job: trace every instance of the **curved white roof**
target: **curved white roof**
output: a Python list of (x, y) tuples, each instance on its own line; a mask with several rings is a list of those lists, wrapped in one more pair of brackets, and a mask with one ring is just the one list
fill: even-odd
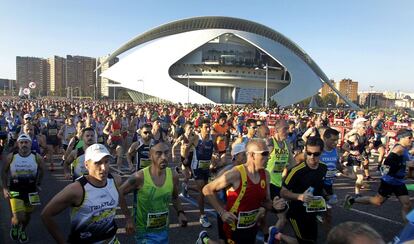
[(107, 60), (111, 59), (133, 48), (134, 51), (104, 72), (101, 76), (119, 82), (123, 87), (174, 102), (186, 103), (189, 95), (191, 103), (214, 103), (212, 100), (190, 89), (170, 77), (168, 71), (171, 66), (186, 55), (219, 36), (230, 33), (240, 38), (266, 53), (288, 70), (291, 78), (290, 84), (271, 97), (281, 106), (287, 106), (300, 101), (317, 93), (321, 86), (321, 82), (329, 81), (327, 77), (313, 60), (296, 44), (281, 34), (267, 27), (257, 23), (241, 19), (226, 17), (197, 17), (172, 22), (155, 28), (136, 37), (116, 50)]

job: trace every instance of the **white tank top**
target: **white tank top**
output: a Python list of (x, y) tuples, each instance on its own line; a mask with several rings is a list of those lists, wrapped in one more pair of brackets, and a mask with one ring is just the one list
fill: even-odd
[(10, 165), (10, 189), (18, 191), (21, 187), (21, 190), (35, 187), (36, 179), (37, 179), (38, 167), (35, 154), (31, 153), (28, 157), (23, 157), (18, 153), (13, 155), (13, 159)]
[(114, 220), (116, 213), (116, 208), (118, 205), (118, 192), (114, 180), (110, 174), (107, 180), (107, 184), (103, 187), (97, 187), (88, 182), (84, 175), (76, 180), (81, 184), (84, 190), (83, 200), (81, 205), (77, 207), (71, 207), (71, 233), (69, 236), (70, 243), (93, 243), (102, 241), (113, 237), (116, 233), (117, 227)]

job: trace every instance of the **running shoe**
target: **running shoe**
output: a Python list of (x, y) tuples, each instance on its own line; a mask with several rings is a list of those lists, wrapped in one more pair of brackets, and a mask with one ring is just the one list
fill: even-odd
[(201, 215), (199, 221), (202, 226), (202, 227), (207, 228), (211, 227), (211, 224), (208, 219), (206, 215), (202, 215), (202, 217)]
[(207, 244), (209, 239), (209, 237), (207, 231), (204, 230), (200, 232), (196, 244)]
[(20, 243), (26, 243), (30, 240), (29, 239), (26, 232), (24, 230), (20, 229), (19, 237), (18, 238)]
[(272, 227), (269, 227), (269, 237), (267, 241), (268, 244), (274, 244), (279, 243), (280, 239), (278, 236), (279, 232), (280, 233), (277, 227), (273, 226), (270, 226)]
[(187, 184), (183, 182), (182, 185), (182, 190), (180, 194), (179, 194), (180, 196), (188, 198), (189, 197), (188, 192), (188, 188)]
[(16, 225), (12, 225), (10, 231), (10, 237), (12, 240), (17, 241), (19, 238), (19, 227)]
[(351, 208), (353, 203), (350, 202), (353, 200), (355, 199), (350, 195), (346, 195), (343, 207), (348, 210)]

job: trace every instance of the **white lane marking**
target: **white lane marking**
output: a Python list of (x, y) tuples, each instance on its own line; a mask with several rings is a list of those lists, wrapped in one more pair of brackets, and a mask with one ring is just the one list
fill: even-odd
[(369, 216), (377, 219), (392, 223), (397, 225), (404, 226), (404, 224), (400, 222), (396, 221), (383, 217), (379, 216), (369, 213), (359, 210), (351, 208), (350, 210), (355, 212)]

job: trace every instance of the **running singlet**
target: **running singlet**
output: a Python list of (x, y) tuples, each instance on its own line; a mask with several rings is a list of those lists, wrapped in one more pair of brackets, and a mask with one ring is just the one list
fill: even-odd
[(336, 167), (338, 159), (338, 154), (336, 148), (332, 149), (334, 150), (329, 151), (323, 150), (323, 151), (320, 157), (320, 161), (322, 161), (327, 167), (327, 172), (325, 176), (324, 184), (327, 185), (333, 185), (334, 181), (337, 171), (337, 167)]
[(31, 149), (32, 153), (33, 153), (37, 154), (36, 153), (40, 154), (41, 153), (40, 150), (40, 146), (38, 141), (37, 136), (33, 136)]
[(140, 137), (140, 142), (141, 146), (138, 148), (135, 156), (135, 160), (136, 170), (139, 170), (148, 166), (151, 165), (151, 161), (149, 157), (149, 152), (153, 143), (154, 143), (152, 139), (151, 140), (149, 144), (150, 145), (146, 145), (142, 139)]
[[(388, 173), (383, 175), (381, 179), (387, 183), (393, 185), (404, 185), (405, 183), (404, 179), (406, 174), (406, 163), (410, 158), (408, 149), (404, 148), (404, 151), (401, 159), (400, 162), (390, 162), (393, 164), (388, 166), (390, 167), (390, 168)], [(400, 144), (396, 144), (395, 146), (399, 145)]]
[(78, 148), (77, 151), (77, 157), (73, 162), (71, 165), (72, 169), (72, 174), (73, 180), (74, 180), (81, 176), (85, 174), (88, 174), (88, 170), (86, 169), (84, 159), (85, 161), (85, 156), (83, 148)]
[(120, 122), (118, 121), (113, 121), (111, 127), (112, 134), (111, 135), (111, 140), (114, 141), (120, 141), (122, 139), (121, 134), (121, 127), (122, 127)]
[(148, 167), (143, 169), (144, 177), (144, 182), (142, 187), (134, 192), (134, 202), (133, 206), (134, 210), (134, 217), (137, 233), (147, 233), (168, 230), (168, 224), (169, 204), (171, 200), (173, 189), (173, 180), (171, 168), (166, 168), (164, 186), (159, 187), (154, 184)]
[[(240, 200), (239, 205), (236, 211), (237, 212), (233, 212), (238, 218), (236, 225), (236, 229), (246, 229), (251, 228), (256, 226), (256, 219), (259, 209), (266, 198), (266, 191), (267, 187), (266, 178), (266, 174), (264, 169), (259, 169), (260, 181), (256, 184), (250, 180), (250, 178), (246, 175), (246, 182), (240, 181), (239, 187), (235, 191), (227, 190), (227, 202), (225, 208), (228, 211), (230, 211), (235, 203), (241, 191), (243, 185), (245, 185), (245, 190), (244, 194)], [(231, 232), (232, 227), (225, 222), (223, 228), (226, 233)], [(243, 165), (240, 170), (242, 170), (247, 174), (245, 167)]]
[(38, 174), (38, 165), (36, 161), (36, 155), (32, 153), (29, 156), (25, 157), (20, 156), (17, 152), (13, 157), (12, 161), (10, 165), (10, 178), (9, 187), (10, 191), (30, 193), (36, 191), (36, 182)]
[(286, 141), (283, 141), (284, 145), (283, 149), (279, 147), (279, 145), (275, 139), (273, 137), (273, 145), (274, 147), (270, 155), (270, 157), (267, 163), (266, 169), (269, 173), (270, 177), (270, 183), (278, 187), (282, 187), (282, 174), (283, 170), (287, 167), (289, 159), (289, 150)]
[(103, 241), (111, 238), (115, 236), (117, 229), (115, 221), (116, 209), (118, 205), (118, 200), (119, 196), (113, 177), (109, 173), (105, 187), (97, 187), (88, 182), (85, 176), (83, 176), (77, 180), (84, 189), (83, 200), (80, 206), (71, 207), (71, 230), (68, 242), (71, 243), (104, 243)]
[(199, 140), (199, 141), (196, 147), (195, 148), (195, 152), (192, 161), (191, 168), (194, 169), (201, 169), (208, 170), (210, 167), (213, 151), (214, 148), (213, 143), (211, 136), (207, 141), (203, 141), (203, 140), (200, 135)]

